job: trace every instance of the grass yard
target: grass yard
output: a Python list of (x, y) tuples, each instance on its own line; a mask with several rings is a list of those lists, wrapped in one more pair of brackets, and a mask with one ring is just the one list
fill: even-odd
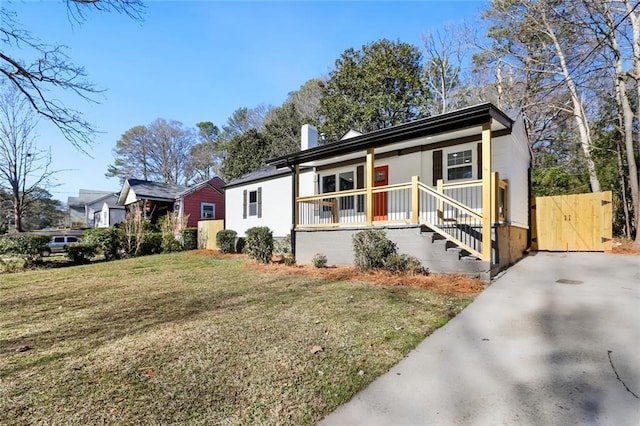
[(0, 275), (0, 423), (5, 424), (252, 424), (314, 424), (404, 357), (419, 342), (458, 313), (473, 299), (473, 295), (450, 295), (407, 286), (389, 286), (296, 273), (267, 272), (247, 267), (245, 258), (214, 256), (191, 251), (70, 267), (46, 269)]

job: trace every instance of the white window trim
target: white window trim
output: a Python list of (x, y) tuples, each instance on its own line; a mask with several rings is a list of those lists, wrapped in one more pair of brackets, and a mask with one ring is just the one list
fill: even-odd
[[(471, 145), (458, 145), (443, 150), (443, 169), (442, 173), (444, 182), (458, 182), (471, 181), (476, 180), (476, 176), (478, 175), (477, 166), (477, 153), (475, 148)], [(466, 178), (454, 179), (450, 180), (448, 176), (449, 174), (448, 172), (450, 168), (462, 167), (465, 165), (448, 166), (448, 155), (455, 153), (463, 152), (465, 151), (471, 151), (471, 178)]]
[[(202, 202), (200, 203), (201, 211), (201, 216), (200, 214), (201, 219), (214, 219), (216, 214), (216, 207), (215, 203), (210, 203)], [(205, 214), (204, 208), (209, 206), (212, 207), (212, 216), (210, 217), (205, 217), (204, 212)]]

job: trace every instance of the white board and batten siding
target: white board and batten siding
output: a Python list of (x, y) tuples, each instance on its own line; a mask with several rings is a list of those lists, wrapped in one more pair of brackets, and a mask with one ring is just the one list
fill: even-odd
[[(290, 234), (293, 220), (292, 213), (292, 178), (291, 174), (287, 174), (260, 181), (250, 182), (234, 187), (227, 187), (225, 191), (225, 205), (226, 209), (225, 222), (225, 228), (236, 231), (239, 237), (245, 237), (247, 229), (257, 226), (268, 226), (273, 232), (274, 237), (280, 238)], [(314, 174), (310, 172), (305, 172), (300, 174), (300, 194), (313, 193)], [(248, 198), (250, 193), (255, 191), (259, 196), (255, 211), (250, 211)]]

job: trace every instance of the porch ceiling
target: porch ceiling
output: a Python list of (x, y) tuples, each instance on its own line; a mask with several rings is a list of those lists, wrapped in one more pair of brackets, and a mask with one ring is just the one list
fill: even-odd
[(293, 165), (320, 166), (346, 160), (362, 158), (370, 148), (374, 148), (376, 154), (378, 154), (430, 144), (475, 136), (481, 137), (483, 123), (491, 122), (491, 127), (493, 132), (509, 130), (513, 124), (512, 120), (501, 111), (491, 104), (487, 103), (403, 124), (354, 137), (345, 141), (336, 142), (296, 153), (269, 161), (275, 167), (284, 167)]

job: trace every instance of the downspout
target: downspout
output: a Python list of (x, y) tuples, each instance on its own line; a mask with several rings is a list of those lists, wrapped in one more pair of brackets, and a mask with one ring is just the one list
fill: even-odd
[(290, 169), (292, 178), (291, 189), (292, 187), (291, 194), (292, 203), (291, 218), (290, 238), (291, 242), (291, 252), (295, 260), (296, 256), (296, 242), (295, 233), (296, 201), (296, 196), (297, 192), (296, 181), (296, 167), (289, 164), (287, 159), (287, 167)]

